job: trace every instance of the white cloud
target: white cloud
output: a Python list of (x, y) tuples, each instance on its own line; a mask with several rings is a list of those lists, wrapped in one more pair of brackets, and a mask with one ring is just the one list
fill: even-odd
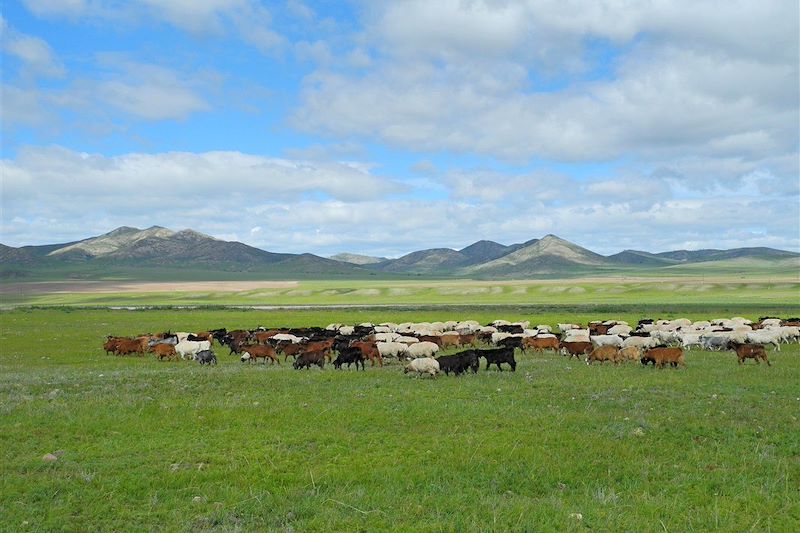
[(136, 0), (120, 4), (113, 0), (25, 0), (25, 4), (31, 12), (40, 17), (66, 17), (72, 20), (94, 19), (119, 21), (131, 24), (149, 24), (153, 21), (163, 22), (188, 32), (199, 35), (222, 35), (230, 31), (238, 35), (244, 41), (265, 53), (271, 52), (284, 43), (284, 38), (271, 28), (272, 18), (269, 10), (256, 0)]
[[(343, 251), (393, 256), (428, 247), (462, 247), (482, 238), (509, 244), (553, 233), (604, 254), (631, 248), (658, 251), (699, 243), (710, 248), (765, 245), (797, 250), (800, 244), (800, 205), (796, 191), (758, 189), (773, 177), (763, 173), (754, 173), (727, 187), (695, 197), (678, 196), (667, 178), (653, 184), (643, 177), (629, 175), (580, 182), (557, 174), (533, 173), (495, 183), (504, 176), (487, 171), (450, 171), (443, 180), (450, 185), (450, 195), (435, 200), (414, 198), (414, 190), (373, 173), (365, 163), (331, 163), (281, 159), (233, 152), (130, 154), (114, 157), (80, 153), (58, 148), (26, 148), (15, 160), (3, 160), (3, 241), (12, 245), (49, 243), (83, 238), (124, 225), (145, 227), (156, 224), (177, 229), (188, 227), (224, 238), (235, 238), (270, 251), (307, 252), (329, 255)], [(480, 194), (491, 186), (502, 191), (502, 195)]]
[(25, 68), (32, 76), (53, 77), (57, 78), (64, 76), (66, 72), (65, 68), (60, 64), (48, 43), (40, 38), (24, 34), (9, 28), (3, 22), (2, 35), (2, 45), (4, 53), (13, 55), (23, 62)]

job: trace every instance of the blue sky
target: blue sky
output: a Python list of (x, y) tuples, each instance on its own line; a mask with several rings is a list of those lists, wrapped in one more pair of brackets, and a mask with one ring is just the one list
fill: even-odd
[(658, 251), (680, 248), (770, 246), (800, 251), (800, 180), (798, 168), (798, 6), (789, 1), (685, 2), (426, 0), (337, 2), (228, 0), (26, 0), (5, 5), (2, 15), (2, 243), (12, 245), (64, 242), (103, 233), (121, 225), (188, 228), (273, 251), (331, 254), (344, 251), (391, 257), (426, 247), (462, 247), (482, 238), (509, 244), (553, 233), (605, 254), (631, 248)]

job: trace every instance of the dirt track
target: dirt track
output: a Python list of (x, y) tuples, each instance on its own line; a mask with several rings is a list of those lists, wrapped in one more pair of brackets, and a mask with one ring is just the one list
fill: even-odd
[(208, 281), (186, 282), (94, 282), (90, 281), (82, 282), (75, 281), (67, 282), (16, 283), (0, 285), (0, 294), (30, 294), (53, 293), (140, 293), (163, 292), (191, 292), (200, 291), (233, 292), (273, 288), (292, 288), (298, 285), (298, 281)]

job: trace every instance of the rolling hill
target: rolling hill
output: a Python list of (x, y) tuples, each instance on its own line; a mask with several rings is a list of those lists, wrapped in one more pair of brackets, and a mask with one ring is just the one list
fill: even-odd
[(463, 277), (481, 279), (502, 279), (614, 274), (694, 272), (705, 271), (745, 272), (751, 267), (761, 271), (772, 268), (788, 271), (800, 263), (800, 254), (768, 248), (740, 248), (728, 250), (681, 250), (657, 253), (631, 250), (604, 256), (553, 235), (506, 246), (495, 241), (481, 240), (461, 249), (437, 248), (416, 251), (395, 259), (380, 258), (354, 254), (339, 254), (327, 259), (310, 253), (296, 254), (270, 252), (241, 243), (221, 240), (189, 229), (176, 231), (157, 226), (141, 229), (124, 226), (102, 235), (68, 243), (37, 246), (12, 247), (0, 244), (0, 279), (143, 279), (180, 280), (185, 279), (353, 279), (440, 277)]

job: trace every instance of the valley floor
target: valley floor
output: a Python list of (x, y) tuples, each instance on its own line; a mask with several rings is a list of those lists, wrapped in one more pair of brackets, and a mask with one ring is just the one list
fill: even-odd
[[(150, 358), (105, 356), (100, 346), (105, 335), (263, 325), (305, 326), (341, 322), (455, 318), (529, 320), (548, 323), (595, 318), (621, 318), (635, 323), (637, 312), (533, 313), (515, 308), (484, 310), (300, 310), (296, 311), (192, 310), (113, 311), (64, 308), (0, 312), (0, 445), (3, 454), (0, 493), (0, 530), (62, 530), (505, 531), (559, 530), (648, 531), (798, 531), (800, 525), (800, 347), (795, 344), (769, 354), (773, 366), (737, 363), (731, 352), (689, 352), (686, 369), (659, 370), (635, 364), (591, 366), (550, 353), (522, 355), (516, 372), (485, 371), (457, 378), (419, 379), (404, 375), (398, 364), (358, 371), (293, 370), (290, 365), (244, 365), (216, 346), (221, 364), (210, 368), (191, 363), (160, 363)], [(694, 310), (688, 318), (710, 318), (706, 312)], [(673, 318), (676, 311), (664, 307), (658, 315)], [(41, 460), (49, 452), (59, 457), (54, 463)]]

